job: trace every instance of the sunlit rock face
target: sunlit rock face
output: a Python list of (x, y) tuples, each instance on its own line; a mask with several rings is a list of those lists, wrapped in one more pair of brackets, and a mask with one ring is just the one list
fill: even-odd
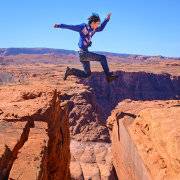
[(179, 114), (180, 112), (180, 100), (170, 100), (162, 101), (158, 100), (150, 101), (136, 101), (126, 100), (119, 103), (113, 111), (107, 121), (107, 126), (108, 126), (112, 143), (112, 147), (113, 163), (115, 167), (117, 175), (119, 179), (179, 179), (180, 175), (179, 170), (180, 166), (179, 162), (180, 158), (179, 150), (180, 122)]

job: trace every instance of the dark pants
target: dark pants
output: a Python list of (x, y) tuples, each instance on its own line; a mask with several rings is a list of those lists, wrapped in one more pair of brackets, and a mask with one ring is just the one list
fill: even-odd
[(71, 69), (73, 74), (74, 75), (78, 77), (89, 77), (91, 75), (90, 62), (91, 61), (99, 61), (101, 64), (104, 71), (107, 77), (108, 76), (113, 74), (110, 71), (109, 73), (109, 68), (107, 63), (106, 56), (102, 55), (87, 51), (81, 50), (80, 49), (80, 53), (78, 50), (78, 53), (79, 59), (83, 67), (84, 71), (74, 68)]

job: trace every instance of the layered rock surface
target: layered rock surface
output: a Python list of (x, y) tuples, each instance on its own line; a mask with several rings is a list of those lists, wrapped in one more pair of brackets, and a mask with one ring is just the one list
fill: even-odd
[(74, 141), (71, 141), (71, 178), (76, 180), (81, 179), (116, 179), (116, 175), (114, 170), (113, 168), (113, 164), (111, 150), (111, 144), (107, 143), (99, 142), (79, 142), (72, 140)]
[(137, 101), (125, 100), (119, 104), (112, 112), (111, 116), (108, 118), (107, 125), (109, 129), (112, 143), (112, 152), (114, 160), (114, 165), (119, 179), (179, 179), (180, 175), (179, 171), (180, 165), (179, 141), (180, 131), (179, 132), (180, 124), (179, 114), (180, 112), (180, 101), (176, 100), (162, 101)]
[[(92, 66), (92, 71), (97, 71), (92, 73), (91, 77), (87, 79), (75, 78), (74, 76), (68, 77), (67, 81), (62, 81), (62, 75), (66, 65), (53, 65), (37, 64), (33, 65), (8, 66), (3, 66), (3, 72), (13, 73), (13, 79), (14, 83), (9, 83), (4, 87), (0, 87), (1, 109), (0, 113), (3, 121), (7, 119), (11, 122), (22, 117), (33, 117), (33, 124), (28, 124), (30, 130), (23, 132), (28, 135), (28, 140), (23, 141), (23, 145), (18, 152), (10, 172), (11, 177), (15, 176), (15, 171), (16, 167), (21, 167), (18, 158), (22, 159), (27, 153), (29, 157), (38, 156), (39, 152), (48, 152), (48, 148), (53, 149), (49, 155), (51, 162), (47, 161), (44, 155), (42, 154), (31, 163), (27, 157), (27, 161), (31, 166), (35, 166), (39, 170), (40, 162), (44, 161), (44, 168), (40, 170), (39, 177), (47, 171), (56, 178), (59, 167), (58, 163), (65, 155), (57, 157), (53, 151), (58, 150), (64, 143), (64, 147), (68, 148), (68, 145), (61, 141), (64, 137), (64, 130), (67, 126), (60, 128), (57, 123), (50, 125), (44, 120), (37, 120), (39, 115), (42, 115), (42, 119), (58, 119), (61, 121), (60, 115), (54, 115), (50, 118), (48, 115), (50, 112), (49, 108), (54, 106), (47, 103), (52, 97), (54, 88), (62, 94), (57, 94), (57, 98), (61, 107), (67, 113), (63, 113), (63, 117), (69, 116), (71, 140), (71, 163), (66, 161), (66, 167), (70, 164), (71, 177), (75, 179), (95, 178), (96, 179), (116, 179), (116, 175), (113, 169), (112, 157), (109, 153), (111, 147), (108, 130), (106, 126), (106, 119), (119, 102), (125, 99), (129, 98), (137, 100), (170, 99), (179, 99), (179, 76), (180, 72), (176, 66), (168, 66), (160, 64), (155, 67), (153, 63), (151, 72), (150, 65), (139, 64), (133, 65), (116, 64), (115, 66), (111, 65), (110, 68), (115, 71), (120, 76), (119, 80), (108, 85), (101, 67), (96, 66)], [(27, 150), (31, 145), (37, 143), (41, 145), (34, 154)], [(160, 74), (165, 70), (172, 74)], [(56, 132), (57, 129), (57, 133), (51, 133), (46, 135), (42, 132)], [(26, 170), (22, 173), (20, 168), (20, 174), (26, 174)], [(123, 106), (129, 105), (128, 100)], [(83, 68), (79, 66), (75, 66), (79, 69)], [(37, 122), (43, 122), (43, 124), (37, 124)], [(67, 125), (66, 122), (63, 121), (63, 125)], [(47, 140), (51, 143), (47, 145)], [(94, 170), (89, 171), (90, 167)], [(38, 113), (38, 116), (33, 115)], [(35, 139), (40, 141), (35, 142)], [(21, 127), (25, 126), (23, 123)], [(135, 106), (138, 107), (137, 103)], [(32, 121), (24, 120), (30, 122)]]
[(67, 104), (61, 105), (59, 92), (56, 90), (52, 91), (42, 87), (41, 88), (30, 86), (28, 87), (22, 86), (15, 87), (1, 87), (0, 90), (1, 95), (0, 98), (0, 179), (66, 179), (70, 179), (70, 139), (69, 128), (68, 109)]
[[(61, 80), (62, 76), (62, 70), (58, 71), (56, 66), (41, 66), (43, 67), (35, 66), (29, 66), (28, 68), (20, 66), (17, 68), (13, 69), (13, 75), (15, 83), (10, 83), (5, 86), (0, 87), (0, 91), (2, 115), (2, 119), (16, 119), (26, 116), (32, 116), (37, 113), (43, 114), (44, 112), (42, 107), (47, 108), (49, 107), (48, 102), (53, 90), (58, 89), (61, 93), (57, 95), (57, 99), (59, 98), (61, 108), (66, 107), (65, 109), (68, 119), (64, 120), (70, 122), (70, 128), (67, 126), (57, 129), (57, 135), (52, 128), (52, 133), (47, 136), (37, 133), (39, 128), (43, 132), (47, 132), (47, 127), (34, 124), (28, 132), (28, 141), (24, 141), (24, 145), (19, 149), (19, 153), (17, 155), (17, 160), (16, 157), (10, 172), (10, 177), (16, 179), (21, 175), (23, 179), (27, 175), (28, 169), (27, 167), (27, 171), (23, 170), (23, 166), (20, 165), (20, 161), (24, 166), (29, 163), (29, 167), (34, 166), (36, 170), (42, 175), (38, 175), (40, 178), (46, 171), (46, 167), (48, 163), (44, 155), (36, 155), (42, 151), (46, 154), (48, 150), (48, 147), (52, 144), (46, 144), (50, 137), (56, 140), (59, 136), (65, 138), (64, 131), (66, 132), (66, 128), (68, 127), (71, 134), (71, 137), (75, 143), (72, 143), (71, 148), (71, 154), (76, 155), (77, 144), (81, 141), (85, 143), (84, 148), (90, 146), (91, 142), (95, 143), (97, 148), (90, 152), (92, 155), (87, 160), (81, 175), (83, 178), (88, 177), (88, 169), (93, 163), (94, 169), (99, 173), (90, 174), (92, 178), (97, 178), (105, 177), (105, 179), (111, 178), (115, 179), (111, 154), (108, 155), (109, 160), (106, 161), (105, 157), (102, 157), (103, 160), (95, 160), (90, 158), (96, 157), (99, 145), (104, 152), (103, 155), (110, 151), (110, 148), (108, 131), (99, 111), (100, 111), (96, 103), (92, 88), (85, 86), (82, 84), (77, 84), (78, 79), (72, 77), (65, 82)], [(60, 159), (65, 156), (55, 157), (53, 155), (54, 151), (59, 149), (62, 145), (62, 143), (59, 139), (52, 148), (53, 150), (50, 158), (52, 161), (47, 168), (52, 168), (52, 172), (49, 174), (54, 174), (54, 172), (58, 171), (58, 167), (57, 162), (61, 162)], [(76, 177), (75, 164), (81, 164), (77, 158), (76, 162), (72, 157), (71, 165), (69, 164), (72, 177)], [(42, 144), (34, 153), (30, 144), (34, 144), (35, 147), (36, 144)], [(68, 166), (69, 161), (64, 158), (65, 168)], [(29, 159), (34, 157), (35, 161), (30, 162)], [(90, 153), (86, 149), (80, 150), (87, 153)], [(36, 174), (36, 179), (37, 177), (37, 172), (35, 171), (31, 174)], [(106, 167), (108, 169), (102, 170), (102, 167)], [(12, 72), (9, 68), (6, 72)], [(19, 172), (15, 171), (19, 166)], [(41, 160), (44, 164), (42, 171), (42, 165)], [(103, 143), (100, 145), (98, 143), (99, 141)], [(51, 132), (49, 127), (48, 125), (48, 131)], [(23, 162), (22, 157), (26, 158)], [(66, 143), (64, 147), (68, 148)], [(38, 120), (34, 120), (35, 123)], [(68, 125), (65, 122), (63, 124)], [(92, 149), (93, 145), (91, 145)]]
[(104, 74), (97, 72), (93, 74), (91, 78), (87, 79), (82, 79), (81, 82), (93, 88), (96, 99), (96, 101), (102, 109), (104, 119), (107, 119), (111, 112), (116, 106), (120, 102), (126, 99), (139, 100), (161, 100), (176, 99), (180, 99), (180, 76), (178, 75), (167, 74), (167, 73), (163, 74), (146, 72), (134, 72), (116, 71), (115, 74), (119, 75), (119, 79), (109, 84), (107, 83), (105, 77), (104, 79)]

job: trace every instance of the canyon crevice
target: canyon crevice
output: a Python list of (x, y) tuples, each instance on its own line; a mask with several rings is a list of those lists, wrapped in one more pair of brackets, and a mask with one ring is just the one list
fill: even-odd
[[(149, 124), (154, 123), (159, 117), (157, 112), (156, 112), (159, 107), (159, 113), (162, 112), (161, 118), (162, 122), (159, 122), (160, 128), (153, 126), (152, 135), (155, 131), (157, 135), (159, 133), (165, 128), (172, 134), (171, 132), (176, 131), (173, 135), (174, 139), (170, 140), (172, 146), (176, 147), (179, 141), (176, 137), (179, 137), (178, 129), (179, 125), (178, 116), (180, 112), (179, 106), (180, 106), (180, 76), (173, 76), (169, 74), (157, 74), (141, 72), (116, 72), (120, 77), (118, 80), (111, 84), (107, 84), (103, 73), (94, 73), (91, 78), (81, 80), (80, 82), (94, 89), (95, 98), (103, 118), (106, 122), (106, 118), (108, 118), (107, 122), (107, 126), (109, 130), (112, 144), (113, 165), (115, 166), (116, 172), (119, 179), (164, 179), (175, 178), (180, 176), (178, 172), (180, 155), (178, 150), (175, 152), (174, 163), (171, 157), (168, 159), (169, 154), (165, 154), (165, 151), (172, 151), (168, 145), (167, 147), (168, 140), (163, 141), (165, 147), (160, 147), (161, 140), (154, 139), (146, 136), (146, 140), (138, 142), (137, 138), (141, 139), (142, 137), (137, 133), (132, 133), (137, 131), (138, 126), (148, 128)], [(157, 114), (155, 118), (148, 117), (148, 113), (144, 114), (141, 124), (136, 125), (136, 117), (142, 116), (140, 111), (148, 108), (155, 108), (150, 111), (146, 111), (152, 114), (155, 113)], [(147, 157), (152, 149), (155, 153), (151, 156), (156, 156), (152, 162)], [(137, 148), (143, 146), (147, 153), (142, 155), (141, 151)], [(166, 111), (171, 111), (171, 108), (174, 113), (174, 119)], [(133, 130), (130, 130), (130, 125), (134, 122)], [(168, 121), (171, 123), (175, 123), (174, 128), (171, 126)], [(148, 143), (153, 143), (150, 147), (146, 147)], [(161, 128), (161, 123), (163, 123), (165, 127)], [(177, 167), (174, 170), (171, 166)], [(150, 122), (146, 124), (146, 119)], [(164, 136), (163, 132), (160, 136)]]
[[(7, 104), (3, 104), (3, 99), (1, 95), (0, 134), (1, 153), (0, 156), (0, 179), (64, 179), (70, 179), (70, 138), (69, 129), (68, 108), (67, 104), (61, 105), (59, 93), (58, 90), (42, 92), (41, 97), (36, 96), (37, 92), (35, 91), (32, 93), (28, 91), (29, 99), (24, 99), (24, 96), (11, 89), (12, 96), (19, 96), (18, 101), (13, 102), (13, 100)], [(6, 88), (1, 87), (1, 92), (6, 91)], [(22, 111), (28, 108), (28, 113)]]
[(96, 101), (103, 111), (103, 116), (105, 120), (110, 116), (111, 112), (116, 106), (120, 102), (126, 99), (129, 99), (137, 101), (142, 100), (142, 101), (161, 100), (180, 99), (180, 76), (172, 75), (167, 73), (163, 74), (158, 74), (143, 72), (134, 72), (116, 71), (115, 74), (119, 75), (119, 79), (117, 81), (107, 84), (104, 73), (97, 72), (93, 73), (91, 78), (86, 79), (82, 79), (80, 82), (91, 87), (95, 95)]
[[(145, 132), (142, 128), (150, 126), (151, 118), (145, 115), (143, 110), (154, 107), (159, 109), (164, 112), (174, 106), (176, 110), (175, 115), (179, 113), (180, 85), (180, 77), (179, 75), (144, 72), (138, 72), (116, 71), (114, 73), (119, 75), (119, 79), (111, 84), (107, 83), (103, 72), (92, 72), (91, 78), (82, 79), (71, 76), (65, 81), (61, 81), (63, 72), (61, 66), (45, 65), (41, 67), (32, 65), (33, 66), (15, 68), (13, 72), (7, 71), (13, 74), (13, 83), (5, 82), (7, 86), (0, 87), (0, 95), (1, 141), (1, 156), (0, 171), (3, 176), (16, 179), (27, 175), (34, 166), (35, 170), (32, 172), (31, 179), (94, 179), (118, 179), (129, 179), (154, 178), (156, 173), (152, 164), (145, 164), (149, 161), (143, 158), (142, 147), (146, 148), (147, 144), (138, 145), (139, 141), (142, 137), (140, 133), (132, 134), (136, 131)], [(154, 148), (156, 157), (154, 162), (162, 162), (158, 167), (165, 168), (159, 177), (173, 177), (173, 170), (171, 174), (165, 174), (165, 170), (169, 171), (163, 163), (171, 161), (171, 159), (163, 158), (161, 152)], [(152, 144), (159, 144), (151, 136), (143, 137), (145, 143), (149, 137), (152, 139)], [(173, 167), (178, 168), (178, 163), (173, 163)], [(178, 155), (172, 158), (178, 162)], [(142, 121), (138, 120), (139, 116), (144, 118)], [(151, 152), (151, 145), (146, 151)], [(152, 114), (155, 110), (147, 111)], [(25, 171), (24, 166), (30, 167)], [(136, 119), (140, 125), (137, 127)], [(147, 122), (148, 126), (141, 122)], [(8, 137), (13, 136), (12, 141)], [(167, 163), (167, 167), (171, 166)], [(173, 135), (178, 136), (176, 133)]]

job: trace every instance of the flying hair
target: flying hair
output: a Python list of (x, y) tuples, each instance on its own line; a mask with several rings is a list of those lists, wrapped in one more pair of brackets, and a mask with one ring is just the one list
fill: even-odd
[(88, 24), (91, 24), (92, 22), (96, 22), (95, 23), (99, 21), (100, 23), (100, 18), (98, 14), (94, 13), (92, 13), (92, 14), (88, 19)]

